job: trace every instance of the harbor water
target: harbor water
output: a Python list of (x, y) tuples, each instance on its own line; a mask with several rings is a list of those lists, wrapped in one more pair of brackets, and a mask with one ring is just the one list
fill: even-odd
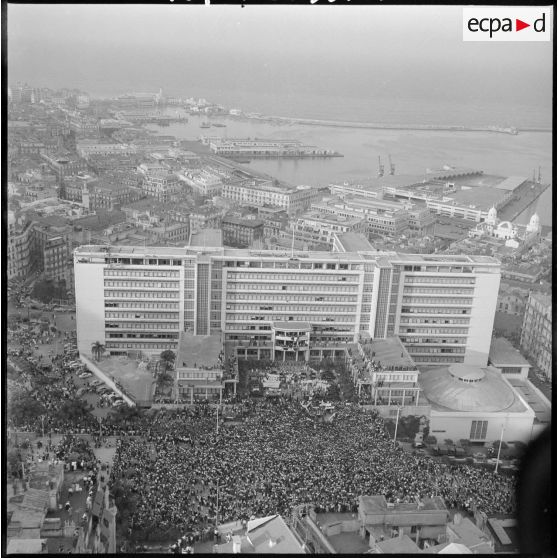
[[(202, 135), (207, 136), (275, 139), (292, 138), (307, 144), (340, 152), (345, 157), (306, 159), (270, 159), (253, 161), (247, 166), (291, 184), (325, 185), (337, 181), (373, 178), (377, 175), (379, 155), (387, 169), (390, 154), (397, 174), (423, 174), (428, 169), (439, 169), (444, 165), (481, 169), (487, 175), (532, 177), (533, 170), (540, 166), (543, 182), (550, 182), (552, 165), (552, 134), (544, 132), (522, 132), (518, 135), (483, 132), (412, 131), (330, 127), (301, 124), (277, 124), (259, 120), (187, 114), (188, 122), (162, 127), (151, 125), (147, 127), (161, 134), (169, 134), (181, 139), (196, 140)], [(519, 223), (527, 223), (532, 212), (537, 211), (544, 225), (552, 225), (552, 188), (548, 188), (535, 204), (515, 220)], [(224, 123), (227, 127), (200, 128), (201, 122)], [(168, 114), (185, 115), (180, 109), (168, 108)]]

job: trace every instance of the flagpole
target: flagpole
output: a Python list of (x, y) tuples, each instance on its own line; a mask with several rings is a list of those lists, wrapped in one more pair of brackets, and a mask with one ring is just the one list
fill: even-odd
[(499, 444), (498, 452), (496, 462), (495, 471), (493, 472), (497, 473), (498, 471), (498, 467), (501, 449), (503, 438), (504, 431), (505, 427), (505, 422), (502, 426), (501, 434)]

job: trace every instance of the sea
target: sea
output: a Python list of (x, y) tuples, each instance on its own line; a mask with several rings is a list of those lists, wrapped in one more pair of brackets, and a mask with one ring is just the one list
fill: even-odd
[[(378, 169), (378, 156), (387, 169), (389, 156), (395, 167), (395, 174), (420, 174), (446, 166), (480, 169), (487, 175), (531, 177), (540, 170), (543, 182), (550, 182), (552, 174), (552, 134), (548, 132), (521, 132), (517, 135), (488, 132), (467, 132), (390, 130), (319, 126), (296, 123), (274, 123), (250, 119), (238, 119), (225, 116), (208, 118), (202, 115), (187, 115), (182, 109), (168, 108), (167, 113), (187, 116), (188, 122), (163, 127), (149, 125), (150, 129), (182, 139), (197, 140), (203, 135), (208, 136), (277, 139), (286, 138), (299, 140), (306, 144), (340, 152), (344, 157), (307, 159), (273, 159), (252, 161), (247, 166), (294, 185), (326, 185), (338, 181), (376, 178)], [(434, 114), (409, 110), (381, 120), (373, 111), (361, 112), (348, 110), (329, 113), (323, 110), (294, 110), (290, 113), (273, 106), (256, 105), (242, 106), (207, 96), (207, 100), (221, 103), (230, 108), (240, 108), (246, 112), (260, 112), (266, 115), (362, 122), (391, 122), (401, 124), (511, 125), (488, 111), (485, 115), (479, 108), (475, 117), (462, 113), (453, 120), (434, 118)], [(516, 218), (515, 222), (526, 224), (534, 212), (538, 213), (543, 225), (552, 225), (553, 184), (539, 199)], [(532, 119), (525, 120), (524, 126), (549, 126), (536, 110)], [(208, 120), (213, 123), (223, 123), (225, 127), (200, 128), (201, 123)], [(512, 124), (518, 127), (522, 125), (516, 119)]]

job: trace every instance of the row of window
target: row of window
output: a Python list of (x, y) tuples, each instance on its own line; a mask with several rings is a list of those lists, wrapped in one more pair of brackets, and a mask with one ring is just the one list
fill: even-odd
[(447, 295), (452, 294), (473, 295), (473, 288), (451, 288), (421, 287), (404, 287), (403, 294), (438, 294)]
[(119, 322), (115, 323), (109, 322), (105, 322), (105, 328), (110, 329), (130, 329), (153, 330), (176, 330), (179, 326), (177, 322), (152, 322), (154, 323), (146, 322)]
[(411, 333), (428, 334), (426, 333), (435, 334), (468, 334), (468, 328), (419, 328), (421, 329), (413, 328), (401, 328), (401, 333)]
[(151, 333), (135, 334), (127, 333), (129, 334), (117, 333), (108, 333), (107, 336), (109, 338), (114, 338), (137, 339), (178, 339), (179, 333), (165, 333), (157, 334)]
[(400, 323), (403, 324), (465, 324), (469, 324), (470, 320), (467, 318), (454, 318), (446, 319), (424, 318), (401, 318)]
[(405, 284), (424, 284), (428, 283), (441, 284), (450, 284), (454, 285), (461, 284), (472, 284), (474, 285), (476, 281), (474, 277), (443, 277), (413, 276), (405, 276)]
[(322, 296), (304, 295), (288, 294), (289, 298), (286, 299), (285, 295), (263, 294), (238, 294), (234, 293), (230, 294), (227, 293), (227, 302), (244, 301), (242, 302), (263, 301), (270, 302), (274, 301), (300, 303), (306, 303), (314, 301), (330, 303), (335, 302), (348, 303), (352, 302), (357, 303), (357, 296), (353, 295), (339, 296), (330, 295)]
[(453, 308), (443, 307), (414, 308), (402, 307), (401, 311), (403, 315), (404, 313), (424, 314), (461, 314), (470, 315), (471, 311), (470, 309)]
[(254, 280), (260, 280), (277, 282), (278, 281), (293, 281), (318, 282), (327, 281), (331, 282), (335, 281), (352, 282), (358, 282), (360, 277), (356, 275), (344, 276), (325, 274), (314, 274), (302, 273), (298, 274), (282, 273), (247, 273), (237, 272), (233, 273), (229, 272), (228, 277), (229, 280), (237, 280), (241, 279)]
[(227, 286), (227, 291), (239, 291), (249, 293), (249, 297), (255, 291), (277, 291), (300, 292), (310, 292), (314, 293), (331, 292), (345, 294), (352, 294), (358, 291), (358, 285), (350, 286), (352, 287), (327, 285), (322, 284), (316, 285), (310, 285), (292, 284), (287, 286), (278, 284), (257, 284), (241, 285), (233, 283), (229, 283)]
[(409, 346), (408, 349), (409, 354), (416, 360), (415, 354), (425, 354), (423, 353), (432, 354), (465, 354), (465, 347), (443, 348), (437, 348), (417, 346)]
[[(356, 306), (321, 306), (307, 304), (294, 306), (285, 302), (280, 304), (270, 305), (261, 305), (261, 303), (247, 304), (226, 304), (226, 310), (233, 310), (237, 311), (242, 310), (257, 311), (257, 310), (266, 312), (275, 310), (276, 311), (284, 312), (289, 311), (310, 311), (323, 313), (327, 312), (332, 313), (356, 313)], [(220, 309), (220, 305), (213, 308), (217, 310)]]
[(412, 357), (416, 363), (464, 363), (464, 357), (456, 356), (419, 356), (417, 355)]
[(404, 296), (402, 302), (404, 303), (427, 304), (434, 304), (442, 302), (448, 304), (464, 305), (468, 305), (472, 304), (473, 298), (446, 298), (445, 296), (443, 302), (440, 297), (432, 298), (415, 296)]
[(169, 349), (175, 348), (176, 343), (174, 342), (160, 343), (162, 342), (152, 343), (143, 343), (137, 342), (133, 343), (125, 342), (106, 342), (106, 349), (113, 349), (111, 348), (120, 349), (124, 348), (137, 350), (140, 349), (148, 349), (152, 350), (159, 349)]
[(280, 314), (266, 316), (266, 317), (247, 314), (231, 314), (227, 313), (226, 318), (228, 320), (237, 322), (238, 321), (298, 321), (325, 322), (339, 322), (354, 323), (355, 321), (354, 317), (350, 316), (346, 316), (325, 317), (322, 315), (308, 315), (308, 314), (293, 316), (287, 316)]
[(144, 319), (152, 320), (161, 319), (168, 319), (172, 320), (178, 318), (178, 311), (175, 313), (168, 313), (150, 312), (146, 313), (140, 312), (117, 312), (105, 311), (105, 318), (111, 319), (112, 318)]
[(466, 344), (466, 338), (451, 338), (451, 337), (443, 339), (439, 338), (433, 338), (407, 337), (403, 334), (400, 333), (401, 339), (404, 343), (413, 344)]
[(113, 291), (105, 290), (103, 295), (107, 298), (174, 298), (179, 298), (179, 293), (170, 291), (141, 291), (135, 292), (117, 291)]
[(117, 281), (105, 280), (104, 285), (105, 287), (136, 288), (146, 287), (147, 288), (168, 288), (179, 289), (179, 282), (174, 282), (146, 281)]
[(135, 309), (174, 309), (178, 311), (180, 305), (176, 302), (137, 302), (127, 301), (113, 302), (105, 301), (105, 308)]

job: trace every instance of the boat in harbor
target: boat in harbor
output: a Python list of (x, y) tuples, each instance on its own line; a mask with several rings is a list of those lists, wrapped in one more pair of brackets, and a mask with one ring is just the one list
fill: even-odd
[(226, 127), (226, 124), (220, 123), (213, 123), (212, 126), (215, 127)]
[(200, 124), (200, 128), (210, 128), (211, 126), (212, 125), (208, 122), (203, 122)]

